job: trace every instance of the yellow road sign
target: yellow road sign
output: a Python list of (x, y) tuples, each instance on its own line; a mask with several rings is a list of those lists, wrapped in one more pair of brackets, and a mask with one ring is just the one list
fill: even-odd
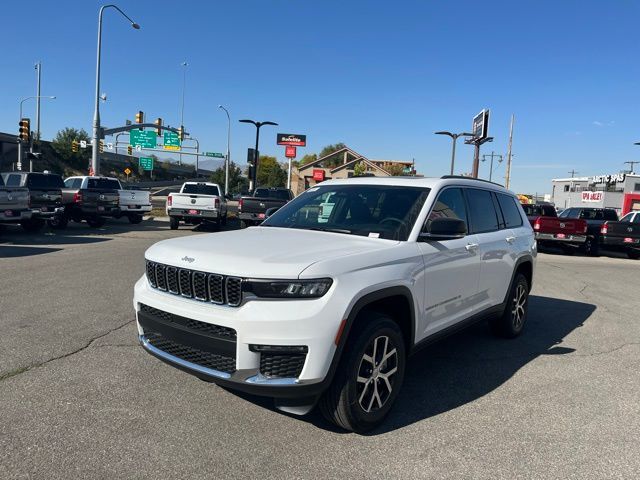
[(167, 150), (173, 150), (177, 151), (181, 150), (181, 148), (180, 146), (170, 145), (164, 145), (164, 149)]
[(127, 167), (127, 168), (124, 169), (124, 173), (127, 175), (130, 175), (132, 173), (131, 169)]

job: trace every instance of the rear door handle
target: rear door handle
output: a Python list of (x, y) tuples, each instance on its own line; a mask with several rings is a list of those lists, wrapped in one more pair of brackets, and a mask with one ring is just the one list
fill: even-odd
[(512, 243), (516, 240), (516, 237), (512, 236), (508, 237), (506, 237), (506, 241), (511, 244)]
[(479, 244), (475, 244), (474, 243), (470, 244), (467, 244), (465, 247), (466, 250), (472, 252), (470, 251), (475, 251), (479, 246)]

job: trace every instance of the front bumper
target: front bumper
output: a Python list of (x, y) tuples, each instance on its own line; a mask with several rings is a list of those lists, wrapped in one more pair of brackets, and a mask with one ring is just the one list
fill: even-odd
[[(237, 390), (253, 394), (277, 398), (299, 398), (315, 396), (326, 388), (326, 379), (335, 351), (334, 339), (342, 316), (336, 316), (337, 322), (327, 321), (326, 299), (273, 301), (251, 300), (238, 307), (214, 304), (178, 296), (151, 288), (144, 276), (136, 283), (134, 297), (140, 345), (149, 353), (169, 364), (203, 379)], [(267, 359), (255, 349), (255, 345), (285, 347), (305, 346), (306, 352), (301, 369), (293, 376), (270, 376), (263, 373)], [(234, 330), (234, 341), (223, 341), (208, 332), (220, 330)]]
[(587, 239), (587, 235), (569, 234), (564, 234), (564, 237), (558, 237), (557, 234), (553, 234), (536, 232), (535, 237), (538, 242), (555, 242), (567, 244), (584, 244)]

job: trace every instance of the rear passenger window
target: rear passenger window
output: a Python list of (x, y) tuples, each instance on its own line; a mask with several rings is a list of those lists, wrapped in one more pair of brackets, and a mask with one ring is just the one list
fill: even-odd
[(6, 186), (10, 186), (15, 187), (20, 186), (21, 180), (21, 176), (19, 175), (9, 175), (7, 178), (6, 182)]
[(439, 195), (433, 208), (432, 209), (427, 221), (427, 228), (431, 220), (438, 218), (452, 218), (462, 220), (467, 224), (467, 218), (466, 207), (463, 195), (461, 189), (457, 188), (447, 188)]
[(517, 207), (516, 201), (513, 197), (503, 194), (496, 194), (500, 208), (502, 212), (504, 219), (506, 228), (516, 228), (522, 226), (523, 223), (518, 206)]
[(499, 230), (498, 219), (490, 191), (469, 188), (464, 190), (467, 198), (469, 209), (469, 217), (472, 233), (481, 233), (495, 231)]

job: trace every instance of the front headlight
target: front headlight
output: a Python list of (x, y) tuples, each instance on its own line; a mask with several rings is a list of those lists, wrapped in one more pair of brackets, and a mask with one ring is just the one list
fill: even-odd
[(329, 289), (332, 283), (331, 279), (326, 278), (324, 279), (302, 280), (249, 280), (245, 281), (245, 291), (253, 293), (256, 297), (265, 298), (318, 298), (323, 296)]

